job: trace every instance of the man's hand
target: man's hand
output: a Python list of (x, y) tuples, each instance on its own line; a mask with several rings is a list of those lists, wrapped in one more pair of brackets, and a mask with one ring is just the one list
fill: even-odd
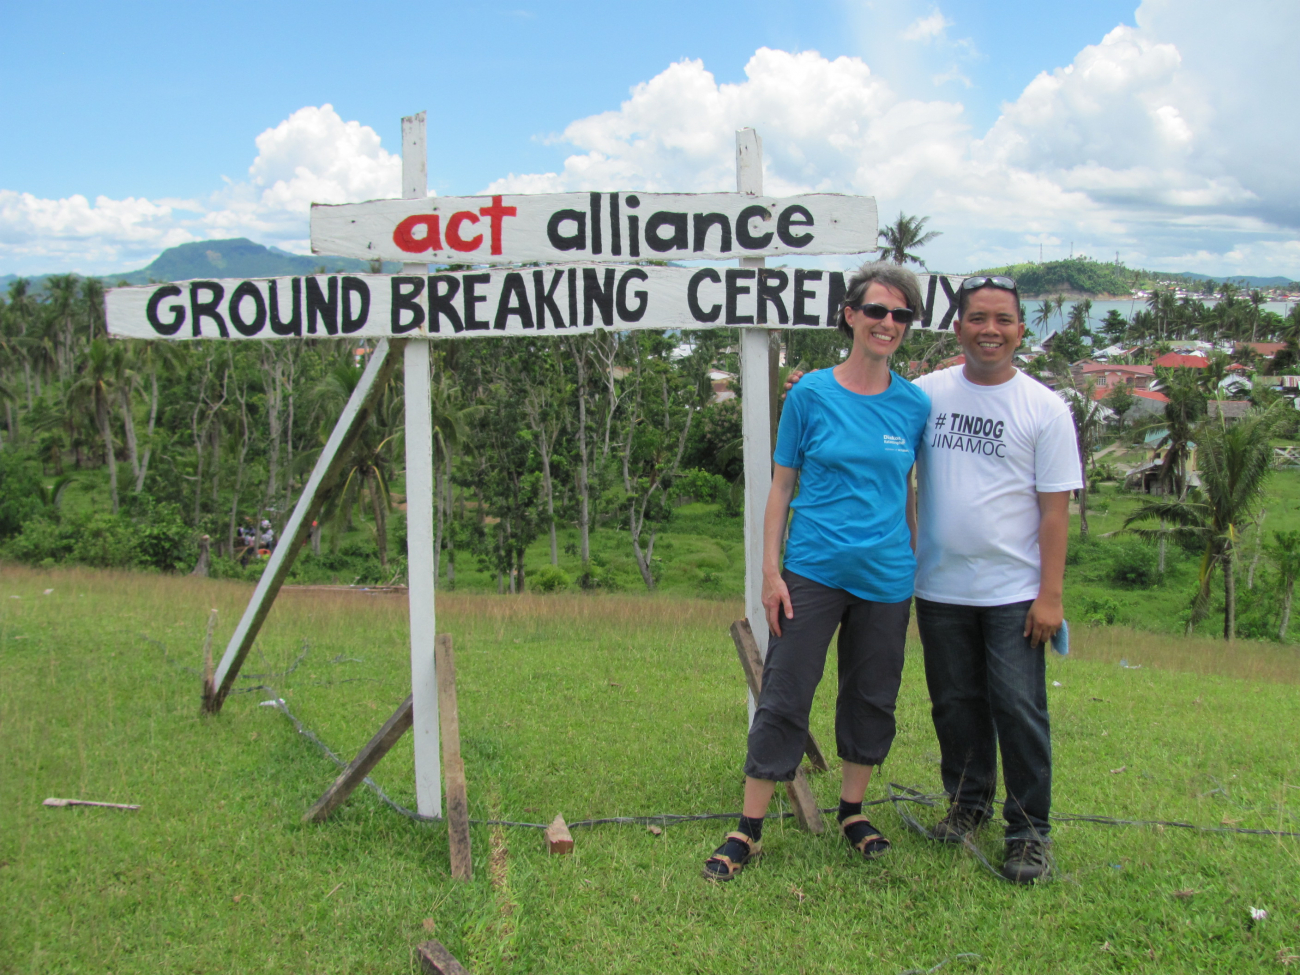
[(1046, 644), (1060, 629), (1063, 619), (1063, 608), (1061, 600), (1040, 595), (1031, 605), (1026, 617), (1024, 636), (1030, 639), (1031, 646), (1037, 648)]
[(787, 586), (779, 574), (764, 572), (761, 601), (765, 609), (768, 626), (771, 633), (778, 637), (782, 635), (780, 621), (782, 609), (786, 619), (792, 619), (794, 614)]
[[(785, 393), (788, 393), (807, 373), (800, 369), (794, 369), (787, 377), (784, 387), (783, 399)], [(817, 370), (808, 370), (809, 373)]]

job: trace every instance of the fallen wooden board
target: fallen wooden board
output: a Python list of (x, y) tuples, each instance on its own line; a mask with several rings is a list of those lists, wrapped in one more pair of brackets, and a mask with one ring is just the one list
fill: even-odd
[(562, 815), (557, 815), (555, 819), (544, 831), (549, 853), (562, 855), (572, 852), (574, 843), (571, 833)]
[[(758, 653), (757, 644), (747, 619), (741, 619), (732, 624), (732, 635), (748, 682), (756, 702), (758, 697), (758, 688), (761, 688), (762, 660)], [(813, 768), (819, 771), (829, 771), (829, 764), (810, 730), (805, 743), (805, 754)]]
[[(813, 794), (801, 765), (796, 771), (794, 779), (786, 784), (788, 796), (798, 824), (802, 828), (816, 835), (824, 832), (824, 825)], [(742, 619), (734, 622), (730, 629), (751, 693), (756, 702), (761, 695), (762, 663), (748, 620)], [(813, 741), (813, 747), (820, 757), (820, 752)]]
[(59, 807), (82, 806), (109, 808), (135, 811), (142, 807), (137, 804), (126, 804), (50, 797), (44, 800), (43, 805), (49, 807)]
[(417, 946), (416, 951), (423, 971), (428, 975), (469, 975), (468, 971), (439, 941), (431, 940), (422, 943)]
[(353, 790), (362, 783), (370, 772), (412, 725), (413, 698), (409, 695), (375, 735), (359, 752), (321, 797), (303, 817), (303, 822), (322, 822), (349, 797)]
[(435, 639), (435, 670), (438, 693), (438, 710), (443, 770), (445, 778), (447, 817), (452, 878), (463, 880), (472, 880), (472, 866), (467, 799), (467, 787), (460, 747), (455, 671), (451, 637), (447, 634), (440, 634)]

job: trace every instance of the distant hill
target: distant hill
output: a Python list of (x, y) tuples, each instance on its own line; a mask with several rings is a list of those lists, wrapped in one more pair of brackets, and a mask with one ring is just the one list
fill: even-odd
[[(323, 268), (327, 271), (368, 271), (370, 264), (361, 260), (339, 257), (295, 255), (277, 248), (263, 246), (245, 238), (192, 242), (167, 249), (145, 268), (135, 271), (99, 276), (107, 285), (146, 284), (155, 281), (178, 281), (199, 278), (237, 278), (304, 275)], [(27, 276), (35, 288), (41, 287), (47, 275)], [(6, 287), (20, 275), (0, 276), (0, 288)], [(394, 272), (400, 268), (399, 264), (390, 262), (384, 265), (384, 272)]]
[(1027, 299), (1045, 298), (1060, 294), (1072, 297), (1127, 294), (1136, 288), (1148, 290), (1154, 286), (1183, 285), (1198, 289), (1207, 281), (1212, 281), (1215, 288), (1226, 279), (1246, 288), (1264, 288), (1285, 287), (1295, 283), (1284, 277), (1256, 277), (1244, 276), (1225, 278), (1186, 272), (1174, 273), (1129, 268), (1123, 264), (1103, 263), (1081, 256), (1065, 260), (1036, 263), (1027, 263), (982, 269), (971, 274), (1004, 274), (1016, 279), (1023, 297)]

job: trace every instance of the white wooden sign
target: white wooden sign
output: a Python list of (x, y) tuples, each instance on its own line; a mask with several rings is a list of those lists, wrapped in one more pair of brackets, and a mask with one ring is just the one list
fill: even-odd
[[(795, 328), (832, 326), (845, 292), (845, 272), (800, 268), (675, 267), (597, 264), (398, 275), (340, 274), (280, 278), (204, 280), (110, 289), (106, 301), (108, 331), (116, 337), (143, 339), (252, 339), (352, 337), (466, 338), (530, 335), (598, 328), (619, 330), (730, 327)], [(917, 327), (948, 329), (954, 316), (960, 276), (922, 275), (920, 284), (927, 303)]]
[(860, 254), (877, 248), (877, 213), (874, 198), (833, 194), (809, 194), (781, 199), (740, 193), (674, 194), (611, 192), (383, 200), (341, 205), (313, 204), (311, 212), (311, 242), (313, 253), (368, 259), (474, 264), (552, 263), (609, 260), (712, 260), (797, 254)]

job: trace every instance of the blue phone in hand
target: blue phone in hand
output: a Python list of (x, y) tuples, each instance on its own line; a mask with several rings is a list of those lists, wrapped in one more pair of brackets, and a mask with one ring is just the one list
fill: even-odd
[(1067, 621), (1063, 620), (1059, 629), (1055, 635), (1050, 639), (1050, 644), (1053, 651), (1062, 656), (1067, 656), (1069, 651), (1069, 629)]

